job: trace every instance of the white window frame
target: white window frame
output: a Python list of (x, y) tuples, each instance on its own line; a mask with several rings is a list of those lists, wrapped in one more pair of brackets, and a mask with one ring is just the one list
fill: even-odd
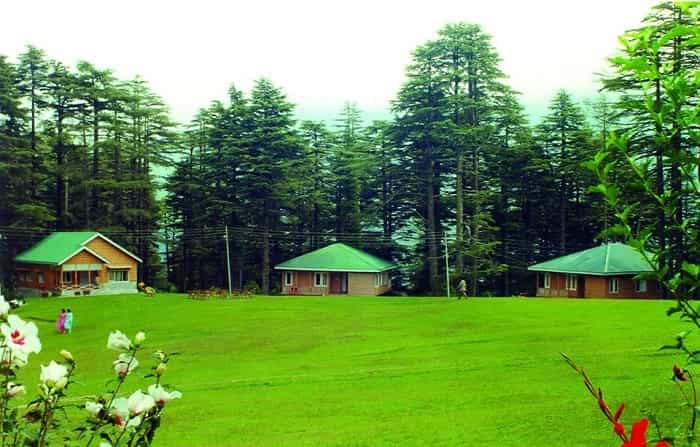
[(326, 272), (314, 272), (314, 287), (319, 287), (323, 288), (327, 287), (328, 281), (328, 273)]
[(567, 274), (566, 277), (566, 286), (567, 290), (572, 291), (576, 291), (577, 289), (577, 275), (571, 274)]
[(18, 280), (21, 282), (31, 282), (32, 280), (32, 272), (27, 270), (18, 270)]
[(37, 277), (37, 283), (40, 284), (44, 284), (45, 282), (45, 276), (43, 272), (38, 272), (36, 273)]
[(635, 292), (640, 293), (646, 293), (648, 289), (648, 285), (646, 280), (645, 279), (635, 280)]
[(386, 272), (376, 272), (375, 271), (373, 281), (374, 283), (374, 287), (380, 287), (388, 285), (388, 273)]
[[(129, 270), (127, 269), (110, 269), (108, 273), (108, 281), (111, 282), (128, 282), (129, 280)], [(115, 273), (121, 273), (123, 274), (122, 278), (127, 278), (125, 279), (113, 279), (113, 274), (117, 274)]]
[(549, 272), (545, 272), (544, 275), (544, 282), (543, 280), (544, 289), (550, 289), (551, 283), (551, 276)]
[(608, 292), (611, 294), (618, 294), (619, 292), (619, 279), (617, 278), (610, 278), (608, 284)]
[(293, 272), (289, 271), (286, 271), (283, 273), (284, 277), (284, 285), (287, 286), (292, 286), (294, 283), (294, 277)]
[(65, 284), (72, 284), (73, 282), (73, 272), (71, 271), (62, 271), (62, 282)]

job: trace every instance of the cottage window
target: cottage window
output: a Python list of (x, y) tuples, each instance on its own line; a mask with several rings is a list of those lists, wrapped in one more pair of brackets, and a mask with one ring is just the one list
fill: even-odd
[(293, 284), (293, 273), (291, 272), (284, 272), (284, 285), (287, 286), (292, 286)]
[(128, 270), (110, 270), (109, 273), (109, 281), (114, 281), (123, 282), (128, 281)]
[(327, 285), (327, 273), (325, 272), (315, 272), (314, 275), (314, 286), (317, 287), (326, 287)]
[(31, 282), (31, 272), (29, 271), (20, 270), (19, 272), (18, 270), (18, 280), (21, 282)]
[(374, 286), (377, 287), (388, 285), (388, 279), (389, 281), (388, 272), (381, 272), (379, 273), (375, 273), (374, 276)]
[(577, 276), (572, 274), (567, 274), (566, 277), (566, 284), (567, 290), (574, 291), (578, 290), (577, 289)]
[(609, 281), (609, 293), (614, 294), (620, 293), (619, 292), (619, 280), (616, 278), (610, 278)]
[(45, 279), (44, 274), (43, 272), (37, 272), (37, 281), (39, 284), (43, 284), (45, 283)]
[(549, 272), (545, 272), (543, 275), (543, 288), (548, 289), (550, 288), (550, 276), (551, 276)]
[(73, 282), (73, 272), (68, 271), (64, 271), (63, 273), (62, 271), (62, 282), (65, 283), (72, 284)]
[(647, 281), (645, 280), (639, 280), (635, 281), (635, 291), (638, 293), (645, 293), (647, 290)]

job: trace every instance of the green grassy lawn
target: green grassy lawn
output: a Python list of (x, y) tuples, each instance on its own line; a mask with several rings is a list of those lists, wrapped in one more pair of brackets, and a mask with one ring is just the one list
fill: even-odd
[[(258, 297), (248, 300), (189, 301), (182, 295), (159, 295), (154, 298), (131, 296), (33, 299), (18, 314), (38, 323), (44, 351), (31, 359), (23, 380), (28, 384), (38, 381), (39, 364), (57, 356), (61, 347), (72, 351), (78, 363), (76, 381), (69, 392), (80, 397), (104, 389), (106, 380), (112, 376), (111, 361), (117, 356), (105, 348), (108, 332), (119, 328), (131, 336), (138, 330), (147, 331), (147, 346), (183, 353), (172, 361), (164, 382), (183, 392), (184, 397), (169, 404), (163, 427), (156, 437), (156, 446), (365, 446), (418, 445), (585, 446), (619, 445), (608, 425), (578, 378), (559, 356), (561, 350), (575, 358), (605, 392), (612, 406), (624, 401), (627, 407), (623, 420), (628, 425), (645, 408), (654, 408), (664, 426), (675, 425), (680, 395), (670, 379), (672, 365), (683, 361), (676, 353), (656, 350), (686, 326), (663, 314), (669, 302), (645, 301), (529, 299), (472, 299), (464, 301), (429, 298), (298, 298)], [(72, 336), (56, 335), (53, 320), (61, 307), (71, 307), (76, 317)], [(137, 376), (126, 382), (129, 392), (150, 382)]]

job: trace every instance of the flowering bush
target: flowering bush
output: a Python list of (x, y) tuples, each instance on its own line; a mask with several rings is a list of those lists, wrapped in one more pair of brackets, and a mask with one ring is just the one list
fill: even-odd
[[(153, 377), (155, 381), (145, 392), (139, 389), (127, 397), (121, 396), (120, 391), (127, 378), (139, 365), (137, 356), (146, 338), (143, 332), (137, 333), (132, 340), (120, 331), (112, 332), (108, 337), (107, 348), (119, 352), (117, 359), (113, 362), (115, 375), (113, 390), (80, 403), (68, 398), (66, 393), (73, 382), (73, 374), (76, 368), (76, 362), (71, 353), (65, 350), (61, 351), (59, 362), (51, 360), (48, 365), (40, 365), (38, 395), (26, 405), (12, 405), (14, 399), (27, 394), (26, 386), (16, 383), (18, 370), (27, 366), (29, 355), (42, 351), (36, 325), (9, 314), (10, 306), (0, 298), (0, 378), (4, 394), (0, 394), (0, 447), (11, 446), (41, 447), (50, 445), (111, 447), (124, 446), (149, 446), (161, 422), (162, 413), (168, 401), (182, 397), (180, 392), (166, 390), (160, 383), (171, 355), (159, 350), (154, 355), (154, 364), (148, 377)], [(71, 408), (79, 408), (82, 421), (76, 428), (73, 424), (76, 418), (68, 417)]]

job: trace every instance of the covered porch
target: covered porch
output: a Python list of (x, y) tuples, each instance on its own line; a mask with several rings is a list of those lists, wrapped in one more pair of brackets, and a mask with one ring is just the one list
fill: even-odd
[(70, 295), (89, 294), (100, 289), (105, 282), (103, 275), (104, 268), (103, 264), (63, 264), (60, 268), (58, 289), (62, 295)]

